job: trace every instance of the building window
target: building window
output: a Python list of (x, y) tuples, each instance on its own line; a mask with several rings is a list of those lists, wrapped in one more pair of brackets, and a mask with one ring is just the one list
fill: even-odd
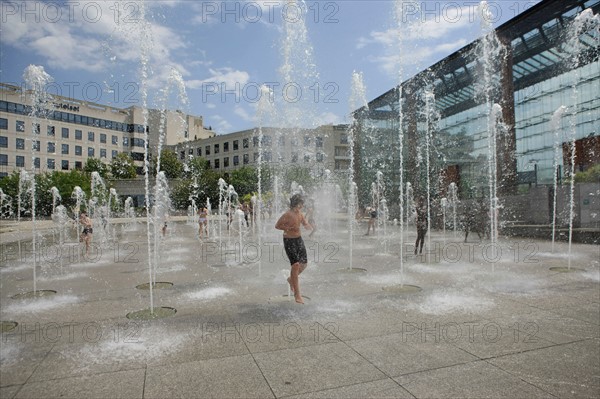
[(69, 129), (64, 127), (61, 130), (61, 134), (62, 138), (68, 139), (69, 137)]
[(16, 166), (19, 167), (25, 167), (25, 157), (23, 156), (16, 156)]
[(82, 162), (80, 161), (75, 161), (75, 169), (78, 170), (82, 170)]
[(41, 146), (40, 142), (39, 140), (35, 140), (33, 143), (33, 150), (38, 151), (36, 152), (40, 152)]
[(259, 137), (257, 136), (253, 136), (253, 147), (257, 147), (259, 144)]
[(112, 144), (114, 145), (118, 145), (118, 136), (112, 135)]
[(25, 132), (25, 122), (23, 121), (18, 121), (17, 119), (16, 124), (16, 131), (19, 132)]
[(188, 150), (189, 155), (193, 156), (194, 152), (193, 148), (189, 148), (189, 152)]
[(311, 138), (310, 136), (304, 136), (304, 147), (306, 147), (310, 146)]
[(291, 162), (294, 163), (298, 162), (298, 153), (296, 152), (292, 152), (291, 157)]
[(0, 154), (0, 165), (4, 165), (2, 166), (8, 165), (8, 155), (6, 154)]
[(272, 140), (270, 135), (263, 135), (262, 140), (262, 145), (265, 146), (271, 146)]
[(210, 146), (206, 145), (208, 146), (205, 146), (205, 154), (206, 156), (210, 155)]
[(223, 163), (224, 165), (222, 166), (226, 167), (224, 168), (229, 167), (229, 157), (226, 157), (222, 160), (224, 161)]
[(243, 164), (246, 165), (249, 163), (249, 154), (243, 154)]
[(80, 130), (75, 130), (75, 139), (78, 140), (82, 140), (82, 131)]
[(112, 150), (112, 157), (113, 159), (117, 157), (118, 155), (118, 151), (116, 150)]
[(93, 131), (89, 131), (88, 134), (88, 141), (93, 142), (95, 141), (95, 133)]
[(69, 161), (67, 160), (62, 160), (61, 163), (61, 169), (64, 170), (69, 170)]
[(95, 153), (95, 149), (92, 147), (88, 147), (88, 157), (94, 157)]
[(272, 160), (272, 153), (269, 151), (265, 151), (263, 155), (263, 162), (271, 162)]
[(284, 147), (285, 145), (285, 137), (282, 135), (280, 135), (278, 139), (278, 144), (280, 147)]
[(224, 152), (228, 152), (229, 150), (229, 142), (224, 142), (223, 145), (223, 150)]
[(55, 136), (55, 128), (56, 127), (48, 125), (50, 126), (47, 126), (47, 135), (50, 136)]
[(198, 147), (197, 150), (197, 155), (198, 157), (202, 156), (202, 151), (201, 147)]
[(0, 148), (8, 148), (8, 137), (4, 136), (0, 136)]
[(255, 163), (257, 163), (259, 159), (259, 154), (258, 152), (254, 152), (253, 161)]
[(324, 154), (319, 152), (319, 153), (316, 154), (316, 161), (319, 162), (323, 162), (324, 158)]
[(100, 158), (106, 158), (106, 149), (100, 149)]
[(127, 137), (123, 137), (123, 145), (124, 147), (128, 147), (129, 145), (129, 138)]
[(25, 139), (21, 138), (16, 138), (16, 149), (23, 150), (25, 149)]
[(107, 141), (107, 135), (103, 133), (101, 133), (100, 136), (100, 143), (106, 143)]
[(77, 145), (75, 147), (75, 155), (80, 156), (82, 155), (82, 147)]
[(291, 146), (293, 147), (297, 147), (298, 145), (298, 139), (294, 137), (292, 138), (291, 139)]
[(181, 151), (180, 152), (180, 160), (185, 160), (185, 151), (183, 150)]
[(323, 148), (323, 137), (316, 137), (315, 142), (316, 149), (317, 148)]
[(340, 144), (348, 144), (348, 134), (344, 133), (340, 134)]
[(214, 168), (216, 169), (220, 168), (220, 161), (219, 159), (215, 159), (214, 162)]
[(237, 151), (239, 148), (239, 140), (234, 140), (233, 143), (233, 151)]
[(39, 135), (41, 132), (41, 128), (39, 123), (37, 123), (32, 125), (34, 132)]
[(55, 168), (55, 160), (53, 159), (48, 158), (47, 161), (47, 168), (50, 169), (54, 170)]
[(62, 144), (61, 147), (61, 154), (69, 154), (69, 145), (67, 144)]
[(243, 138), (243, 148), (249, 148), (249, 139), (247, 138)]
[(34, 158), (34, 167), (38, 169), (40, 168), (40, 158), (36, 158), (38, 157)]
[(220, 145), (217, 143), (218, 144), (214, 144), (214, 154), (218, 154), (220, 150), (219, 149)]
[(239, 164), (239, 157), (240, 156), (237, 155), (233, 156), (233, 164), (234, 166), (238, 166)]
[(47, 153), (55, 153), (55, 143), (53, 142), (48, 142), (47, 145)]
[(309, 163), (310, 161), (310, 155), (306, 154), (305, 156), (304, 154), (304, 161), (305, 163)]
[(5, 130), (9, 129), (8, 128), (8, 119), (2, 118), (0, 118), (0, 129)]

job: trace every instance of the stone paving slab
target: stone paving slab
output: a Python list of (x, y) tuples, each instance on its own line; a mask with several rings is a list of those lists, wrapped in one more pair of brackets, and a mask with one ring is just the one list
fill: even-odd
[(362, 357), (344, 343), (332, 343), (320, 345), (254, 354), (256, 361), (276, 396), (278, 397), (338, 387), (353, 383), (380, 380), (386, 376), (368, 361)]
[[(309, 298), (303, 306), (281, 298), (288, 293), (289, 263), (281, 251), (281, 236), (268, 233), (262, 240), (277, 249), (258, 262), (233, 261), (229, 252), (226, 265), (215, 246), (216, 240), (199, 242), (195, 236), (196, 226), (174, 222), (166, 238), (160, 241), (157, 281), (173, 282), (169, 289), (153, 290), (154, 306), (173, 306), (177, 312), (168, 318), (144, 321), (126, 319), (127, 313), (149, 308), (150, 292), (134, 288), (149, 279), (147, 243), (142, 226), (119, 236), (118, 245), (109, 244), (98, 261), (38, 267), (38, 288), (58, 290), (56, 296), (19, 301), (10, 297), (33, 288), (32, 265), (25, 260), (0, 262), (0, 319), (20, 322), (18, 328), (0, 335), (0, 393), (1, 397), (174, 397), (524, 397), (591, 397), (598, 391), (600, 327), (600, 280), (599, 245), (574, 245), (573, 265), (586, 271), (560, 274), (547, 269), (551, 265), (564, 265), (566, 258), (552, 253), (548, 242), (534, 241), (538, 263), (513, 258), (518, 249), (523, 256), (528, 240), (501, 240), (502, 259), (492, 265), (480, 256), (487, 243), (475, 243), (463, 250), (473, 252), (473, 259), (463, 259), (459, 262), (408, 255), (402, 265), (397, 255), (383, 253), (382, 236), (356, 237), (353, 266), (367, 269), (356, 274), (338, 270), (350, 264), (344, 237), (323, 234), (305, 242), (310, 249), (309, 268), (301, 275), (302, 293)], [(403, 284), (419, 285), (421, 291), (407, 294), (382, 289)], [(442, 234), (434, 231), (431, 242), (443, 250)], [(244, 235), (245, 242), (254, 245), (251, 234)], [(448, 237), (446, 245), (463, 244)], [(389, 245), (390, 253), (399, 250), (398, 245)], [(557, 252), (565, 254), (562, 243), (557, 245)], [(414, 231), (410, 231), (406, 243), (414, 239)], [(124, 244), (136, 244), (134, 252)]]
[(75, 398), (138, 398), (143, 397), (144, 389), (144, 375), (146, 371), (143, 369), (131, 370), (97, 374), (89, 374), (77, 377), (27, 383), (19, 390), (15, 398), (32, 398), (41, 397), (52, 398), (56, 397)]
[(421, 398), (554, 398), (552, 394), (513, 375), (483, 361), (478, 361), (459, 365), (424, 371), (417, 373), (397, 377), (395, 380), (416, 397)]
[(331, 399), (362, 399), (371, 397), (374, 398), (415, 398), (392, 379), (389, 378), (380, 380), (362, 383), (354, 384), (338, 388), (329, 389), (285, 397), (291, 399), (299, 399), (303, 398), (310, 399), (324, 398)]
[(144, 396), (146, 398), (267, 398), (274, 397), (259, 368), (251, 356), (245, 355), (218, 359), (213, 359), (160, 367), (149, 367), (146, 374)]
[(516, 377), (561, 398), (572, 397), (590, 398), (597, 397), (600, 390), (600, 381), (598, 377), (598, 372), (600, 365), (600, 340), (593, 339), (545, 348), (534, 351), (500, 357), (488, 360), (490, 363), (512, 374)]

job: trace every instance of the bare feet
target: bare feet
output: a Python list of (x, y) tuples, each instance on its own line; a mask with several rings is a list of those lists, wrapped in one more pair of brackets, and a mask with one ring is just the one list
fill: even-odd
[(295, 299), (296, 303), (300, 304), (304, 304), (303, 300), (301, 296), (302, 295), (295, 295)]

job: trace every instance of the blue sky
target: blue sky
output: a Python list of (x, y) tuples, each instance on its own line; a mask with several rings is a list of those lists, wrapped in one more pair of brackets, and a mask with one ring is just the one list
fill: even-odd
[[(457, 50), (482, 35), (476, 1), (404, 1), (401, 8), (392, 0), (305, 1), (291, 4), (286, 0), (193, 1), (189, 0), (155, 1), (54, 1), (2, 2), (0, 12), (0, 82), (22, 84), (24, 70), (29, 64), (42, 65), (54, 80), (49, 92), (105, 104), (121, 106), (140, 105), (140, 58), (142, 21), (146, 21), (150, 39), (143, 42), (149, 46), (147, 91), (149, 107), (156, 107), (162, 90), (175, 69), (185, 84), (186, 103), (172, 94), (167, 105), (202, 117), (219, 135), (257, 126), (257, 87), (268, 82), (276, 96), (282, 95), (285, 82), (280, 72), (285, 37), (284, 20), (294, 27), (306, 27), (306, 42), (294, 47), (296, 64), (312, 59), (311, 88), (301, 94), (313, 103), (312, 124), (348, 123), (350, 89), (353, 71), (362, 72), (367, 101), (377, 97), (398, 83), (400, 69), (405, 79)], [(492, 25), (496, 27), (539, 1), (488, 1)], [(397, 9), (402, 10), (402, 23), (396, 22)], [(140, 19), (141, 9), (145, 9), (145, 19)]]

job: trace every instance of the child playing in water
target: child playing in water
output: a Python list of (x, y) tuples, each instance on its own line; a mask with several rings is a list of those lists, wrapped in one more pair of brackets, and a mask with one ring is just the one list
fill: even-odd
[(284, 248), (290, 262), (291, 266), (290, 276), (287, 280), (294, 294), (295, 301), (300, 304), (304, 303), (300, 293), (299, 282), (299, 276), (307, 266), (307, 252), (303, 241), (301, 235), (300, 227), (301, 225), (308, 229), (312, 229), (312, 227), (306, 220), (301, 212), (304, 202), (300, 194), (295, 194), (290, 201), (290, 209), (283, 214), (275, 224), (275, 228), (279, 230), (283, 230), (283, 236)]

